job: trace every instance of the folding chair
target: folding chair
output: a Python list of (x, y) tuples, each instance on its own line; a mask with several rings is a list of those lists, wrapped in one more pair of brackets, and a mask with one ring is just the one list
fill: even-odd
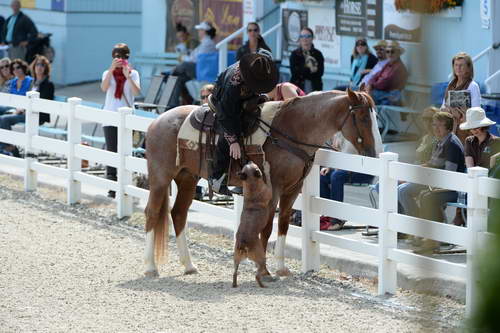
[[(39, 126), (39, 133), (41, 134), (52, 135), (57, 139), (59, 135), (64, 140), (66, 139), (67, 133), (67, 122), (61, 127), (59, 127), (61, 118), (58, 114), (52, 126)], [(54, 101), (61, 102), (66, 102), (68, 97), (64, 96), (57, 96), (57, 95), (54, 97)]]
[(151, 107), (154, 109), (158, 100), (158, 96), (160, 91), (161, 86), (163, 82), (164, 76), (162, 75), (156, 75), (152, 77), (147, 93), (144, 99), (144, 102), (135, 102), (134, 104), (135, 108), (147, 109)]
[[(155, 102), (135, 103), (134, 104), (137, 109), (141, 109), (151, 111), (156, 111), (156, 113), (162, 113), (168, 108), (170, 100), (172, 96), (173, 91), (177, 82), (177, 76), (169, 75), (167, 81), (164, 83), (160, 83), (160, 87), (158, 93), (159, 93), (156, 97), (154, 101)], [(163, 81), (163, 75), (162, 78)]]

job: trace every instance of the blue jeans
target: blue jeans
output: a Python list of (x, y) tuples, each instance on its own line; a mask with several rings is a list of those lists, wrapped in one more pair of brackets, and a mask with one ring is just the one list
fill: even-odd
[[(25, 122), (25, 115), (24, 113), (22, 114), (5, 114), (0, 116), (0, 128), (3, 129), (7, 130), (11, 130), (12, 126), (16, 124), (21, 122)], [(0, 149), (5, 149), (3, 148), (7, 145), (5, 143), (0, 143)]]
[(371, 94), (373, 98), (376, 105), (395, 105), (400, 103), (401, 101), (401, 91), (399, 90), (386, 91), (378, 90), (375, 89), (371, 91)]
[(403, 183), (398, 186), (398, 202), (403, 211), (398, 212), (400, 213), (415, 217), (419, 217), (419, 208), (417, 204), (417, 198), (420, 192), (428, 188), (428, 186), (423, 185), (419, 184), (409, 183)]
[(344, 183), (371, 183), (374, 177), (375, 176), (371, 175), (336, 169), (332, 169), (324, 176), (320, 175), (320, 197), (343, 202), (344, 196)]
[(4, 115), (8, 110), (13, 109), (13, 107), (5, 106), (0, 106), (0, 116)]

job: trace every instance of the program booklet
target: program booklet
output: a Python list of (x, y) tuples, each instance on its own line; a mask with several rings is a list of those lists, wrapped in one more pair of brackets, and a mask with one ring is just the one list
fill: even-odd
[(471, 106), (471, 95), (469, 90), (460, 90), (456, 91), (449, 91), (448, 94), (448, 105), (451, 107), (462, 108), (469, 109)]

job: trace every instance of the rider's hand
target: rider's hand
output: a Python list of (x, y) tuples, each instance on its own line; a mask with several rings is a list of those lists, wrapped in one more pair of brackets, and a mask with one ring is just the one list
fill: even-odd
[(328, 168), (322, 168), (320, 171), (320, 175), (322, 176), (326, 176), (327, 174), (330, 170), (330, 168), (326, 167)]
[(241, 156), (241, 151), (240, 146), (238, 142), (235, 142), (230, 145), (230, 156), (234, 158), (235, 159), (239, 159)]

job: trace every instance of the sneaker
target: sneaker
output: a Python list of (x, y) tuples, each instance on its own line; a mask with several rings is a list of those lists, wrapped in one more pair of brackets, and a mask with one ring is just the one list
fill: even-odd
[(219, 194), (228, 196), (232, 196), (233, 194), (229, 188), (228, 189), (227, 185), (221, 185), (217, 190), (214, 188), (213, 187), (214, 192), (218, 193)]

